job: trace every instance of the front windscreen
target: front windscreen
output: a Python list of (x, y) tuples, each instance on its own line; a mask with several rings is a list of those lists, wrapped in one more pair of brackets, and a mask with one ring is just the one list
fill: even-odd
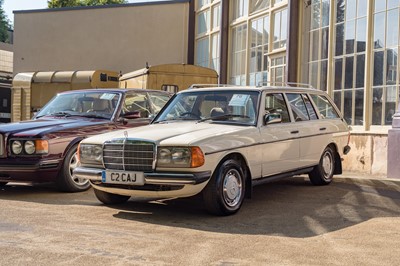
[(45, 116), (79, 116), (95, 118), (110, 119), (113, 115), (121, 95), (120, 93), (100, 92), (80, 92), (82, 91), (74, 93), (60, 94), (55, 97), (40, 110), (36, 117), (37, 118)]
[(227, 90), (207, 91), (197, 91), (195, 90), (177, 94), (174, 98), (157, 118), (153, 123), (168, 121), (192, 120), (203, 121), (209, 121), (221, 123), (235, 123), (252, 125), (256, 123), (257, 111), (259, 92), (255, 91), (239, 90)]

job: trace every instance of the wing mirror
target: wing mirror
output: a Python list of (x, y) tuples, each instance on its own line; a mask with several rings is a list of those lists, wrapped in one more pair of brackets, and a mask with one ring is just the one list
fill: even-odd
[(124, 114), (123, 113), (123, 118), (130, 119), (134, 119), (141, 118), (141, 115), (140, 111), (135, 111), (131, 112), (128, 112)]
[(282, 117), (280, 113), (269, 113), (264, 116), (264, 123), (265, 125), (281, 123), (282, 121)]

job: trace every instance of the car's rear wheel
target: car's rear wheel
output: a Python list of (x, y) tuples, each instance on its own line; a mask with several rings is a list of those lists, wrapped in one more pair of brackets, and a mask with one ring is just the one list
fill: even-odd
[(123, 203), (129, 200), (130, 196), (126, 196), (122, 195), (114, 194), (99, 190), (94, 188), (95, 196), (96, 196), (98, 200), (107, 205), (111, 205)]
[(75, 145), (67, 152), (61, 169), (57, 178), (57, 185), (60, 190), (67, 192), (80, 192), (89, 189), (90, 185), (89, 180), (78, 178), (73, 176), (73, 170), (77, 167), (79, 163), (77, 155), (77, 145)]
[(240, 163), (232, 159), (228, 159), (220, 165), (203, 191), (203, 199), (208, 212), (218, 215), (230, 215), (236, 213), (240, 208), (244, 200), (245, 188), (245, 175)]
[(5, 186), (8, 182), (0, 182), (0, 187), (1, 187)]
[(334, 152), (332, 148), (328, 146), (329, 147), (326, 147), (321, 157), (318, 165), (314, 167), (314, 169), (309, 173), (309, 177), (312, 184), (317, 185), (327, 185), (331, 183), (333, 179), (333, 175), (335, 170), (335, 159)]

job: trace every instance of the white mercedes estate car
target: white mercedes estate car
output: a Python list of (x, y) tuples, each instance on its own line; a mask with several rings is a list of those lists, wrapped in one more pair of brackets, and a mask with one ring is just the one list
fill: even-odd
[(312, 185), (326, 185), (332, 182), (333, 175), (342, 173), (342, 157), (349, 152), (349, 127), (327, 93), (312, 88), (286, 87), (245, 87), (233, 86), (189, 89), (175, 94), (148, 126), (138, 128), (118, 130), (84, 139), (80, 144), (79, 153), (80, 166), (74, 170), (75, 177), (84, 180), (89, 180), (98, 199), (105, 204), (116, 204), (125, 202), (131, 197), (161, 199), (187, 197), (202, 193), (204, 205), (209, 212), (219, 215), (228, 215), (236, 213), (240, 208), (245, 198), (251, 197), (253, 186), (275, 180), (300, 174), (308, 174)]

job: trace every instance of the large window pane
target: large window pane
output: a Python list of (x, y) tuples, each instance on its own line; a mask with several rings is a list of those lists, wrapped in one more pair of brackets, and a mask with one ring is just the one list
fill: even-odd
[(358, 5), (357, 12), (358, 17), (366, 16), (367, 14), (367, 10), (368, 0), (358, 0)]
[(321, 63), (320, 85), (319, 89), (325, 91), (327, 90), (327, 60), (323, 61)]
[[(346, 20), (350, 20), (355, 18), (356, 17), (356, 13), (357, 9), (356, 8), (356, 4), (357, 0), (347, 0), (346, 7)], [(379, 0), (377, 1), (381, 1), (383, 0)]]
[(251, 13), (264, 9), (269, 8), (270, 2), (270, 0), (250, 0), (250, 11)]
[(385, 125), (391, 125), (393, 121), (393, 115), (395, 114), (396, 108), (396, 103), (397, 87), (395, 86), (390, 86), (388, 87), (387, 88), (386, 96), (385, 111)]
[(336, 0), (336, 18), (336, 22), (339, 23), (344, 21), (345, 15), (345, 0)]
[(338, 90), (342, 89), (342, 80), (343, 74), (342, 76), (343, 64), (343, 59), (339, 58), (341, 59), (336, 59), (335, 62), (334, 76), (335, 78), (334, 85), (335, 83), (334, 90)]
[(373, 91), (373, 97), (372, 116), (372, 124), (375, 125), (381, 125), (382, 123), (382, 103), (383, 89), (381, 88), (374, 88)]
[(366, 29), (367, 20), (366, 18), (362, 18), (357, 20), (356, 41), (357, 41), (356, 47), (357, 51), (358, 52), (364, 52), (366, 47), (366, 35), (367, 27)]
[(321, 50), (321, 59), (326, 59), (328, 58), (328, 54), (329, 36), (329, 27), (328, 29), (327, 27), (322, 29), (322, 33)]
[(346, 24), (346, 30), (345, 34), (346, 34), (345, 38), (346, 48), (346, 54), (349, 54), (354, 53), (355, 37), (355, 20), (351, 20), (353, 21), (348, 21)]
[(364, 90), (355, 90), (355, 114), (354, 125), (363, 125), (363, 119), (364, 101)]
[(357, 56), (356, 69), (356, 88), (363, 88), (364, 86), (365, 68), (365, 55), (363, 54)]
[[(383, 12), (374, 15), (374, 47), (376, 48), (380, 48), (384, 47), (385, 43), (385, 30), (382, 29), (385, 29), (385, 13)], [(384, 2), (382, 1), (375, 1), (375, 3), (378, 2)]]
[(345, 82), (344, 87), (345, 89), (349, 89), (353, 88), (353, 70), (354, 58), (352, 57), (346, 57), (345, 60)]
[(344, 24), (340, 24), (336, 26), (336, 38), (335, 46), (336, 44), (335, 55), (338, 56), (343, 55), (343, 51), (344, 35)]
[(386, 47), (394, 46), (398, 45), (398, 41), (399, 35), (398, 36), (399, 26), (398, 27), (399, 19), (399, 12), (398, 8), (393, 10), (387, 12), (387, 26), (386, 30), (387, 34), (387, 40)]
[(387, 49), (387, 64), (386, 74), (387, 72), (386, 79), (386, 84), (389, 85), (396, 84), (397, 76), (397, 65), (398, 49), (396, 48), (394, 49)]
[(205, 11), (198, 14), (197, 25), (197, 34), (199, 34), (206, 33), (209, 29), (210, 20), (209, 11)]
[(319, 44), (319, 31), (317, 30), (310, 32), (310, 61), (314, 61), (318, 60)]
[(385, 10), (386, 6), (386, 0), (375, 0), (375, 2), (374, 11), (377, 12)]
[(374, 52), (374, 68), (373, 85), (376, 86), (383, 85), (383, 80), (384, 72), (383, 74), (384, 68), (384, 51)]
[(353, 91), (351, 90), (349, 90), (344, 92), (344, 102), (343, 111), (343, 115), (347, 123), (348, 123), (351, 125), (353, 125), (352, 112), (352, 107)]

